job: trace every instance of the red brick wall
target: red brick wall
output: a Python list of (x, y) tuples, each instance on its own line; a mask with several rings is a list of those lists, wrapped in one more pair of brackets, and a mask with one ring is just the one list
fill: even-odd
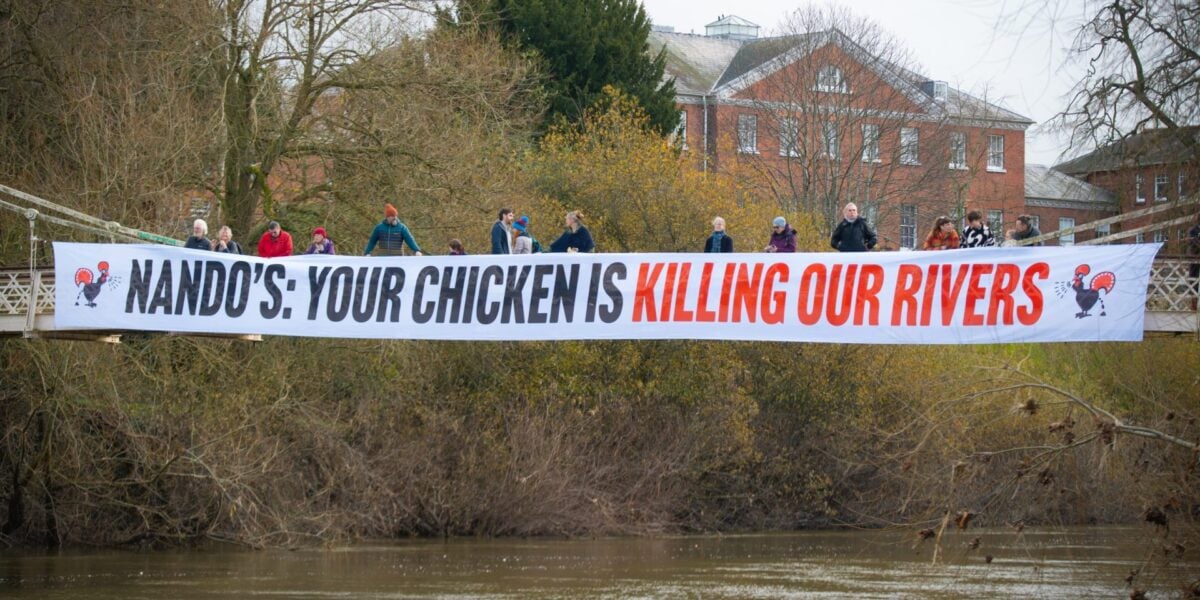
[[(1155, 198), (1155, 178), (1161, 174), (1167, 177), (1167, 201), (1178, 200), (1178, 176), (1184, 175), (1184, 195), (1194, 194), (1200, 186), (1200, 170), (1194, 164), (1183, 164), (1136, 167), (1114, 171), (1106, 171), (1089, 174), (1084, 177), (1085, 181), (1114, 193), (1117, 197), (1121, 214), (1153, 206), (1160, 201)], [(1113, 232), (1138, 228), (1155, 222), (1174, 219), (1187, 213), (1177, 210), (1131, 219), (1113, 226)], [(1181, 225), (1168, 229), (1169, 240), (1163, 251), (1170, 254), (1182, 253), (1184, 248), (1180, 240), (1191, 225)], [(1138, 203), (1136, 193), (1136, 176), (1142, 175), (1141, 189), (1144, 200)], [(1154, 232), (1145, 234), (1145, 242), (1155, 241)], [(1128, 238), (1118, 243), (1133, 243), (1136, 238)], [(1196, 208), (1189, 209), (1194, 213)]]

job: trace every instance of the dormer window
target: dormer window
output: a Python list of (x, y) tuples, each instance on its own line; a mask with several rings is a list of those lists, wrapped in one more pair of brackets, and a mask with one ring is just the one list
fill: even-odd
[(832, 65), (825, 65), (818, 70), (815, 89), (822, 92), (843, 93), (848, 93), (848, 87), (845, 79), (842, 70)]

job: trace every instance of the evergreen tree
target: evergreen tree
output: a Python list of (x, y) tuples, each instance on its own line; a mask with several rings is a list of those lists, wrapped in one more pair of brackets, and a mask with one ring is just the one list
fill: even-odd
[[(477, 19), (482, 26), (497, 28), (505, 39), (523, 49), (537, 53), (549, 75), (546, 84), (548, 106), (544, 127), (562, 117), (573, 122), (579, 120), (587, 108), (603, 97), (603, 87), (611, 85), (634, 97), (650, 117), (650, 126), (661, 134), (673, 131), (679, 122), (673, 81), (662, 82), (666, 57), (662, 51), (652, 56), (648, 47), (650, 23), (639, 0), (486, 0), (493, 17)], [(471, 16), (483, 15), (480, 0), (467, 0)]]

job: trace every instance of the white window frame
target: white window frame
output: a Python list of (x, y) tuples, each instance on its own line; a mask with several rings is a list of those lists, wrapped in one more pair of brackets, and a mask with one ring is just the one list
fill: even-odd
[(818, 70), (814, 87), (814, 90), (821, 92), (849, 94), (849, 89), (843, 71), (839, 68), (833, 65), (825, 64)]
[(737, 120), (738, 152), (744, 154), (758, 154), (757, 143), (757, 115), (749, 114), (739, 114)]
[(915, 249), (916, 244), (917, 220), (917, 205), (907, 204), (900, 205), (900, 232), (899, 239), (901, 248), (910, 249)]
[(1111, 224), (1104, 224), (1096, 226), (1095, 231), (1095, 238), (1097, 239), (1105, 237), (1111, 235)]
[(1154, 194), (1156, 202), (1164, 202), (1168, 200), (1168, 195), (1169, 177), (1165, 174), (1155, 175), (1154, 188)]
[(788, 117), (784, 117), (780, 119), (779, 144), (779, 152), (780, 156), (789, 157), (801, 157), (799, 143), (799, 123), (796, 118)]
[[(1061, 231), (1071, 227), (1075, 227), (1075, 219), (1071, 217), (1059, 217), (1058, 230)], [(1072, 233), (1067, 235), (1063, 235), (1058, 238), (1060, 246), (1071, 246), (1075, 244), (1075, 234)]]
[(1169, 235), (1165, 229), (1159, 229), (1154, 231), (1154, 242), (1159, 243), (1167, 243), (1169, 240)]
[(822, 121), (822, 155), (826, 158), (833, 160), (839, 159), (840, 143), (840, 134), (837, 123), (832, 121)]
[(1137, 244), (1141, 244), (1145, 243), (1145, 237), (1144, 233), (1137, 233), (1135, 236), (1135, 243)]
[(1144, 184), (1144, 179), (1143, 175), (1139, 173), (1140, 174), (1135, 174), (1135, 203), (1142, 204), (1146, 202), (1146, 198), (1143, 192)]
[(1177, 199), (1182, 199), (1184, 196), (1184, 192), (1185, 176), (1182, 172), (1177, 175)]
[(862, 151), (862, 162), (873, 163), (881, 163), (880, 148), (880, 126), (876, 124), (863, 124), (862, 129), (863, 142)]
[(966, 143), (966, 132), (950, 132), (950, 158), (948, 168), (958, 170), (967, 170), (966, 157), (967, 153)]
[(910, 165), (919, 166), (919, 129), (912, 127), (902, 127), (900, 130), (900, 163), (904, 165)]
[(987, 171), (995, 173), (1005, 173), (1006, 171), (1004, 164), (1004, 153), (1005, 149), (1004, 136), (1000, 135), (988, 135), (988, 152)]
[(1040, 224), (1040, 215), (1030, 215), (1030, 227), (1036, 230), (1041, 231)]
[(686, 109), (679, 111), (679, 122), (675, 131), (676, 138), (680, 143), (683, 150), (688, 150), (687, 129), (687, 118), (688, 114)]

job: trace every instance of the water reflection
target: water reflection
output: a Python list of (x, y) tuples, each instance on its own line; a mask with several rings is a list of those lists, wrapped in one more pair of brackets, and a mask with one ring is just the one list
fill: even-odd
[[(257, 597), (274, 598), (367, 598), (390, 599), (438, 596), (443, 598), (608, 597), (840, 598), (1037, 597), (1042, 598), (1127, 597), (1129, 590), (1123, 579), (1153, 553), (1156, 543), (1149, 529), (1133, 527), (1012, 532), (1008, 530), (955, 532), (943, 539), (942, 564), (932, 565), (933, 541), (918, 544), (911, 532), (819, 532), (740, 536), (589, 540), (463, 540), (357, 544), (342, 549), (252, 552), (229, 550), (31, 554), (0, 554), (0, 595), (17, 598), (96, 599)], [(1171, 591), (1200, 564), (1180, 562), (1155, 569), (1154, 582)], [(980, 537), (979, 548), (970, 550), (970, 539)]]

